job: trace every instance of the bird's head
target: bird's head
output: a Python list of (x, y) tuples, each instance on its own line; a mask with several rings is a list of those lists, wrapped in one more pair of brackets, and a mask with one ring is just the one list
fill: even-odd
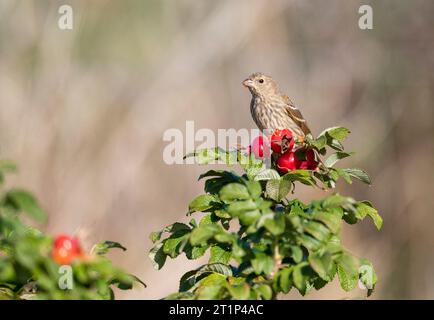
[(269, 76), (265, 75), (261, 73), (254, 73), (243, 81), (243, 85), (249, 89), (251, 93), (254, 97), (267, 97), (280, 94), (279, 88), (276, 82)]

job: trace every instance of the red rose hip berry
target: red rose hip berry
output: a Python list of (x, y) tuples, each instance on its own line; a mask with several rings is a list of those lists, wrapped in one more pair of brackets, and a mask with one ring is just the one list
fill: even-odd
[(287, 151), (287, 152), (281, 155), (278, 159), (276, 164), (277, 164), (278, 171), (282, 173), (286, 173), (292, 170), (294, 170), (298, 169), (301, 163), (301, 161), (296, 157), (295, 153), (291, 151)]
[(305, 160), (301, 161), (300, 166), (299, 164), (299, 169), (311, 170), (315, 170), (317, 168), (318, 164), (318, 163), (315, 158), (315, 154), (313, 150), (311, 149), (303, 149), (300, 151), (305, 153)]

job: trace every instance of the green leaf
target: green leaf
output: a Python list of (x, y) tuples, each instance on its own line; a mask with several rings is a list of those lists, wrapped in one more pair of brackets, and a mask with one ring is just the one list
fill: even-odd
[(256, 175), (255, 178), (256, 181), (269, 180), (275, 179), (278, 180), (280, 179), (280, 175), (276, 170), (272, 169), (265, 169)]
[(288, 293), (292, 287), (293, 286), (292, 275), (292, 268), (288, 267), (286, 267), (279, 271), (279, 284), (281, 289), (283, 293)]
[(377, 281), (377, 276), (371, 262), (365, 259), (361, 259), (361, 264), (359, 270), (359, 279), (361, 283), (368, 291), (368, 296), (372, 294), (374, 288)]
[(327, 226), (330, 230), (332, 233), (336, 234), (340, 231), (342, 223), (342, 217), (343, 213), (341, 208), (333, 208), (335, 209), (330, 209), (326, 211), (319, 211), (315, 212), (314, 217), (314, 219), (321, 222)]
[(355, 153), (337, 152), (333, 154), (324, 161), (324, 165), (327, 167), (331, 167), (338, 162), (338, 161), (348, 157), (354, 154)]
[(232, 171), (220, 170), (210, 170), (205, 173), (200, 175), (198, 180), (200, 180), (204, 178), (205, 177), (218, 177), (223, 178), (228, 181), (236, 182), (240, 180), (241, 179), (236, 173)]
[(40, 222), (45, 222), (47, 218), (46, 214), (40, 207), (36, 199), (29, 193), (25, 191), (16, 189), (9, 191), (6, 195), (6, 202), (12, 204), (14, 208), (15, 208), (26, 213), (37, 221)]
[(183, 250), (188, 241), (190, 235), (190, 231), (188, 230), (181, 230), (174, 233), (168, 238), (163, 241), (164, 245), (163, 244), (163, 249), (164, 253), (168, 255), (172, 258), (174, 258), (178, 256)]
[(202, 212), (209, 209), (213, 207), (213, 206), (218, 200), (215, 196), (206, 194), (204, 195), (200, 195), (193, 200), (189, 205), (189, 213), (192, 213), (197, 211)]
[(303, 257), (303, 250), (298, 246), (291, 246), (291, 257), (296, 263), (300, 263), (302, 261)]
[(190, 243), (194, 246), (200, 245), (205, 243), (210, 239), (216, 234), (222, 231), (220, 227), (216, 225), (210, 224), (206, 224), (208, 225), (201, 225), (197, 228), (193, 229), (190, 236)]
[(226, 201), (241, 200), (245, 200), (250, 199), (250, 195), (246, 186), (242, 184), (238, 183), (229, 183), (222, 188), (219, 193), (220, 197), (221, 200)]
[(326, 146), (327, 142), (327, 138), (324, 136), (320, 136), (316, 139), (311, 141), (311, 145), (317, 149), (317, 150), (321, 150), (322, 149)]
[(151, 250), (149, 254), (149, 257), (151, 260), (155, 269), (159, 270), (160, 269), (164, 266), (166, 259), (167, 255), (164, 253), (163, 248), (163, 243), (158, 243), (158, 244), (154, 246)]
[(251, 198), (255, 199), (259, 198), (262, 192), (262, 188), (260, 183), (256, 181), (246, 181), (245, 183), (250, 194)]
[(242, 212), (238, 217), (242, 225), (247, 226), (253, 225), (260, 217), (261, 215), (259, 210), (254, 210), (250, 211)]
[(267, 230), (272, 234), (275, 236), (277, 236), (281, 234), (285, 231), (285, 218), (283, 214), (277, 214), (270, 218), (264, 220), (264, 225)]
[(244, 284), (236, 285), (227, 285), (227, 288), (232, 297), (233, 298), (237, 300), (246, 300), (249, 298), (250, 294), (250, 290), (249, 286), (245, 283)]
[(348, 184), (352, 184), (351, 176), (344, 170), (339, 168), (334, 168), (340, 177), (341, 176)]
[(300, 263), (293, 268), (292, 277), (293, 275), (293, 282), (295, 286), (299, 291), (302, 295), (305, 295), (307, 291), (307, 282), (306, 269), (305, 271), (307, 264), (305, 263)]
[(305, 224), (304, 229), (305, 231), (320, 241), (324, 241), (328, 236), (329, 238), (330, 233), (329, 229), (326, 227), (321, 223), (313, 221), (309, 221), (309, 222)]
[(346, 138), (350, 132), (347, 128), (341, 127), (332, 127), (323, 131), (318, 137), (323, 136), (325, 135), (337, 140), (337, 141), (341, 142), (346, 139)]
[(371, 180), (367, 173), (364, 171), (360, 169), (354, 168), (347, 168), (345, 169), (341, 169), (345, 172), (352, 177), (353, 177), (365, 183), (370, 185), (371, 184)]
[(372, 207), (370, 203), (366, 201), (363, 201), (358, 203), (357, 208), (357, 212), (356, 217), (360, 220), (367, 216), (371, 217), (377, 229), (380, 230), (382, 226), (383, 222), (383, 220), (376, 209)]
[(185, 156), (184, 159), (190, 157), (195, 157), (198, 163), (203, 165), (204, 164), (208, 164), (216, 161), (220, 161), (228, 165), (234, 165), (237, 161), (233, 154), (227, 152), (221, 148), (217, 147), (216, 148), (204, 149), (197, 150)]
[(268, 180), (266, 184), (266, 193), (268, 197), (269, 198), (278, 202), (279, 202), (286, 197), (291, 190), (292, 186), (292, 182), (288, 180), (281, 179), (277, 180), (278, 179), (271, 179), (273, 180)]
[[(150, 236), (151, 241), (154, 243), (160, 240), (163, 233), (173, 233), (185, 230), (189, 232), (190, 228), (187, 224), (177, 222), (173, 224), (165, 227), (163, 230), (151, 233)], [(190, 223), (194, 225), (195, 221), (193, 218)]]
[(226, 277), (233, 276), (233, 274), (232, 269), (228, 265), (221, 263), (211, 263), (213, 264), (209, 264), (205, 265), (198, 269), (198, 272), (201, 273), (205, 273), (210, 272), (218, 274), (223, 275)]
[(306, 234), (301, 234), (298, 238), (301, 245), (302, 245), (307, 249), (310, 251), (314, 251), (320, 248), (321, 246), (321, 242), (318, 240)]
[(331, 277), (333, 266), (332, 256), (327, 252), (322, 255), (318, 253), (316, 253), (309, 255), (309, 262), (313, 270), (324, 280), (328, 282), (331, 281)]
[(215, 263), (219, 263), (228, 264), (231, 258), (231, 250), (229, 250), (225, 248), (220, 245), (214, 245), (215, 246), (212, 246), (210, 252), (211, 250), (210, 258), (208, 262), (210, 264)]
[(206, 244), (199, 246), (190, 246), (192, 245), (187, 243), (184, 248), (183, 251), (184, 251), (187, 258), (191, 260), (198, 259), (198, 258), (203, 256), (207, 250), (209, 246)]
[(257, 205), (256, 204), (253, 200), (249, 199), (248, 200), (242, 201), (238, 201), (230, 203), (226, 210), (231, 216), (238, 216), (242, 213), (246, 211), (252, 211), (257, 209)]
[(186, 272), (182, 277), (181, 277), (179, 285), (179, 291), (182, 292), (186, 291), (192, 288), (196, 283), (197, 279), (196, 274), (197, 276), (197, 270), (194, 270)]
[(124, 251), (128, 250), (118, 242), (109, 241), (105, 241), (97, 244), (93, 247), (92, 252), (97, 255), (105, 255), (109, 250), (114, 248), (118, 248)]
[(311, 171), (307, 170), (292, 170), (294, 171), (290, 171), (283, 176), (282, 175), (282, 180), (292, 182), (298, 181), (299, 182), (306, 185), (315, 185), (315, 181), (313, 177)]
[(273, 294), (272, 290), (270, 286), (265, 284), (263, 284), (256, 286), (254, 289), (260, 297), (264, 300), (271, 300), (273, 296)]
[(179, 291), (186, 291), (193, 287), (199, 280), (202, 285), (222, 285), (226, 283), (226, 277), (232, 276), (232, 271), (230, 267), (224, 264), (218, 263), (204, 265), (197, 269), (188, 272), (183, 275), (180, 281), (180, 286)]

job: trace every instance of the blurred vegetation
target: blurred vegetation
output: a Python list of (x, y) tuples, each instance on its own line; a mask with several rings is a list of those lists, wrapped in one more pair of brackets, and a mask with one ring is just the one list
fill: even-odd
[[(103, 256), (112, 248), (120, 248), (127, 250), (117, 243), (106, 241), (95, 246), (90, 254), (81, 253), (81, 249), (77, 247), (77, 254), (71, 252), (71, 244), (62, 248), (54, 243), (51, 237), (44, 234), (37, 229), (28, 226), (23, 223), (20, 214), (25, 213), (37, 221), (42, 222), (46, 221), (46, 214), (40, 207), (36, 199), (29, 193), (23, 190), (14, 189), (4, 191), (0, 196), (0, 300), (7, 299), (114, 299), (113, 285), (124, 290), (132, 289), (134, 283), (143, 283), (137, 278), (112, 265), (111, 261)], [(2, 160), (0, 164), (0, 188), (4, 181), (5, 172), (15, 171), (14, 163)], [(70, 274), (62, 267), (70, 266)], [(59, 255), (58, 249), (63, 250)]]

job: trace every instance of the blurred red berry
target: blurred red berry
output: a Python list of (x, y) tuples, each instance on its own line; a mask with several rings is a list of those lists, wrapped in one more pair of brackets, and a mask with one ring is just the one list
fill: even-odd
[(80, 256), (82, 252), (77, 238), (62, 234), (56, 237), (53, 246), (52, 257), (57, 263), (62, 265), (69, 264), (75, 259)]
[(287, 129), (279, 130), (281, 129), (276, 129), (272, 135), (271, 138), (271, 150), (272, 148), (273, 152), (281, 154), (282, 150), (282, 140), (285, 136), (288, 141), (289, 139), (289, 143), (287, 146), (287, 151), (291, 151), (294, 145), (294, 143), (293, 134), (291, 130)]
[[(299, 169), (310, 170), (314, 170), (317, 168), (318, 164), (318, 163), (315, 159), (315, 154), (313, 150), (311, 149), (301, 149), (297, 152), (304, 153), (304, 160), (301, 160), (301, 162), (299, 166)], [(298, 154), (295, 155), (298, 156)]]
[(261, 135), (253, 139), (253, 140), (249, 148), (249, 154), (253, 152), (253, 154), (258, 158), (262, 158), (271, 156), (270, 155), (270, 151), (268, 138), (265, 137)]

